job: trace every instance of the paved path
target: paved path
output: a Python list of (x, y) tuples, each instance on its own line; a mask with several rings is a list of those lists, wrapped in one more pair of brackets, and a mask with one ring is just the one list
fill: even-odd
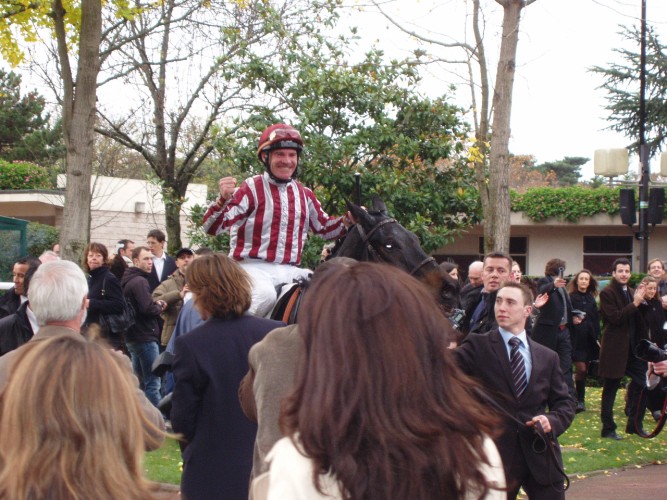
[(565, 496), (569, 500), (613, 500), (617, 499), (628, 500), (642, 500), (663, 499), (667, 498), (667, 465), (647, 465), (640, 468), (632, 466), (619, 469), (612, 469), (607, 472), (599, 472), (582, 479), (571, 477), (571, 485)]
[[(566, 500), (655, 500), (667, 498), (667, 465), (647, 465), (640, 468), (632, 466), (626, 468), (614, 469), (604, 472), (593, 473), (585, 478), (579, 479), (572, 477), (570, 487), (566, 493)], [(161, 484), (160, 499), (174, 500), (179, 498), (178, 485)]]

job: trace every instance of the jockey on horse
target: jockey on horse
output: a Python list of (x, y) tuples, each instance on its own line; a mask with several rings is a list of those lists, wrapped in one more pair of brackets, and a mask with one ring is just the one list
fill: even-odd
[(299, 267), (303, 247), (310, 231), (328, 240), (334, 240), (346, 234), (347, 228), (352, 222), (348, 216), (334, 217), (327, 215), (322, 209), (321, 204), (312, 191), (296, 180), (300, 155), (303, 148), (303, 141), (298, 131), (287, 124), (281, 123), (269, 126), (260, 136), (257, 154), (266, 171), (262, 174), (250, 177), (236, 188), (236, 178), (224, 177), (219, 182), (220, 197), (209, 206), (204, 216), (204, 228), (211, 236), (230, 230), (230, 256), (241, 264), (251, 277), (253, 287), (250, 313), (263, 317), (271, 310), (277, 299), (276, 287), (294, 280), (307, 278), (313, 271)]

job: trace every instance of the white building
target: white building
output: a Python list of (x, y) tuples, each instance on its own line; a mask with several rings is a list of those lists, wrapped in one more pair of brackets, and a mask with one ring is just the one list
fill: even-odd
[[(160, 229), (166, 232), (165, 209), (159, 185), (148, 181), (98, 176), (94, 176), (91, 180), (92, 197), (91, 210), (91, 240), (105, 244), (112, 254), (118, 239), (128, 239), (144, 245), (147, 232), (152, 229)], [(67, 223), (63, 216), (65, 175), (58, 175), (58, 190), (40, 190), (0, 191), (0, 215), (61, 227)], [(186, 194), (186, 199), (181, 211), (181, 238), (185, 246), (189, 244), (185, 234), (189, 226), (187, 215), (193, 206), (206, 204), (207, 188), (204, 184), (189, 184)]]
[[(599, 214), (595, 216), (581, 218), (577, 223), (562, 221), (552, 218), (539, 222), (532, 221), (522, 213), (512, 212), (510, 218), (511, 223), (510, 240), (510, 253), (520, 264), (524, 274), (535, 276), (543, 276), (546, 262), (553, 258), (563, 259), (567, 264), (566, 274), (574, 274), (584, 267), (596, 274), (610, 274), (613, 260), (619, 257), (626, 257), (631, 259), (633, 272), (647, 272), (639, 269), (640, 242), (633, 236), (637, 229), (637, 225), (632, 229), (622, 224), (620, 215)], [(470, 262), (483, 256), (483, 225), (477, 225), (466, 231), (452, 243), (442, 247), (431, 253), (438, 261), (452, 259), (465, 273)], [(663, 224), (652, 227), (649, 242), (649, 260), (656, 257), (667, 261), (667, 227)]]

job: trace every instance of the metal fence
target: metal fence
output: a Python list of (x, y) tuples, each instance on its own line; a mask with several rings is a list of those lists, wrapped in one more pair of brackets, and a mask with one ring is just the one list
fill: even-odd
[[(27, 248), (27, 227), (28, 221), (8, 217), (0, 216), (0, 290), (7, 289), (2, 286), (11, 281), (12, 276), (13, 264), (22, 256), (26, 254)], [(12, 286), (10, 282), (8, 288)]]

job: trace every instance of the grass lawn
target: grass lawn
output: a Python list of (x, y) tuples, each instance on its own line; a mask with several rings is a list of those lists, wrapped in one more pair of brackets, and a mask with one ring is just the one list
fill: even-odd
[[(628, 435), (624, 433), (627, 418), (624, 413), (624, 389), (619, 390), (616, 400), (615, 420), (618, 427), (617, 432), (625, 438), (620, 441), (600, 438), (601, 424), (599, 415), (601, 396), (601, 388), (587, 388), (586, 399), (587, 412), (577, 414), (570, 428), (559, 439), (563, 453), (564, 468), (568, 475), (581, 477), (591, 472), (631, 465), (639, 466), (654, 463), (667, 463), (667, 432), (663, 432), (653, 439), (644, 439), (634, 435)], [(650, 432), (655, 428), (655, 422), (648, 412), (644, 422), (645, 431)]]
[[(567, 474), (573, 477), (585, 477), (588, 473), (631, 465), (639, 466), (652, 463), (667, 463), (667, 430), (650, 440), (624, 434), (626, 419), (623, 412), (624, 400), (624, 390), (619, 390), (616, 403), (615, 416), (619, 434), (626, 437), (621, 441), (600, 438), (601, 425), (599, 417), (601, 393), (601, 388), (587, 388), (587, 411), (577, 415), (571, 427), (559, 439), (563, 452), (564, 467)], [(178, 444), (173, 440), (167, 440), (161, 448), (146, 455), (145, 464), (147, 475), (151, 480), (165, 483), (180, 484), (181, 458)], [(649, 414), (645, 420), (644, 428), (648, 431), (654, 428), (653, 418)]]

